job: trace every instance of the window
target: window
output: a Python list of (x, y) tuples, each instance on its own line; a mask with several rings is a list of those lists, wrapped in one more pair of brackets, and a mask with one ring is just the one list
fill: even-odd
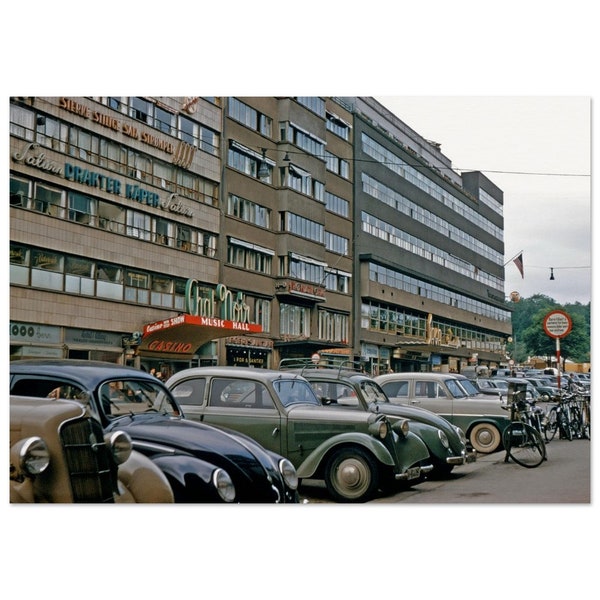
[(350, 169), (349, 162), (336, 156), (329, 151), (325, 151), (326, 169), (344, 178), (345, 179), (349, 179), (350, 175)]
[(149, 289), (150, 277), (148, 273), (145, 273), (131, 270), (127, 270), (125, 277), (125, 301), (147, 304), (149, 301)]
[(63, 278), (64, 258), (59, 254), (42, 250), (34, 250), (31, 255), (32, 276), (31, 286), (55, 290), (62, 290), (63, 286)]
[(173, 296), (174, 282), (172, 278), (158, 275), (154, 275), (152, 278), (152, 283), (151, 298), (150, 302), (152, 306), (160, 306), (168, 308), (173, 306)]
[(93, 296), (95, 292), (94, 287), (94, 271), (95, 265), (93, 261), (81, 258), (69, 256), (65, 258), (65, 291), (73, 294), (82, 295), (88, 295)]
[(347, 343), (348, 339), (349, 323), (348, 315), (333, 312), (324, 310), (320, 310), (318, 316), (318, 325), (319, 329), (318, 336), (321, 340), (334, 342)]
[(177, 225), (177, 246), (180, 250), (187, 251), (191, 251), (192, 247), (192, 232), (190, 228), (186, 226), (181, 225)]
[(170, 233), (171, 225), (169, 221), (159, 218), (155, 219), (155, 241), (160, 244), (166, 245), (170, 245)]
[(35, 122), (36, 118), (35, 114), (32, 110), (10, 103), (10, 134), (22, 139), (29, 141), (34, 141)]
[(270, 217), (271, 213), (270, 209), (264, 207), (249, 200), (243, 198), (236, 195), (230, 194), (228, 198), (227, 210), (227, 214), (239, 218), (243, 220), (262, 227), (270, 228)]
[(240, 240), (231, 237), (228, 244), (228, 263), (251, 271), (270, 274), (272, 269), (272, 257), (274, 253), (269, 249), (265, 248)]
[(326, 125), (327, 129), (339, 137), (347, 141), (349, 140), (349, 137), (351, 126), (338, 116), (328, 112), (326, 118)]
[(327, 210), (335, 213), (344, 217), (349, 217), (349, 201), (329, 192), (325, 192), (325, 202)]
[(282, 303), (280, 306), (280, 334), (283, 335), (310, 337), (310, 308)]
[(326, 113), (325, 108), (325, 102), (322, 98), (318, 97), (296, 97), (296, 99), (299, 103), (315, 113), (324, 118)]
[(98, 263), (96, 272), (97, 286), (97, 297), (119, 300), (123, 300), (123, 292), (122, 269), (118, 266), (102, 263)]
[(287, 213), (283, 213), (282, 231), (287, 231), (319, 243), (324, 243), (324, 226), (321, 224), (301, 216), (289, 212)]
[(71, 192), (69, 195), (69, 205), (68, 216), (69, 220), (84, 224), (90, 224), (96, 201), (89, 197), (81, 194)]
[(155, 106), (154, 115), (154, 127), (165, 133), (172, 135), (174, 134), (176, 117), (174, 113), (166, 110), (159, 106)]
[(10, 206), (20, 206), (26, 208), (28, 207), (30, 193), (29, 191), (30, 185), (28, 181), (21, 180), (11, 177), (10, 182)]
[(36, 141), (41, 145), (61, 152), (66, 153), (68, 140), (68, 126), (53, 118), (39, 115), (36, 119)]
[(236, 98), (229, 98), (228, 109), (228, 116), (249, 128), (259, 132), (266, 137), (271, 137), (272, 133), (272, 119), (258, 111)]
[(30, 249), (24, 246), (14, 244), (10, 244), (10, 284), (21, 285), (29, 285)]
[(255, 302), (254, 309), (254, 323), (261, 325), (262, 331), (266, 333), (270, 332), (271, 308), (271, 300), (257, 298)]
[(152, 119), (153, 107), (152, 103), (141, 98), (137, 97), (132, 97), (130, 100), (129, 116), (137, 120), (147, 124), (152, 124)]
[(128, 236), (149, 241), (151, 238), (151, 216), (147, 214), (137, 211), (127, 210), (127, 227), (126, 231)]

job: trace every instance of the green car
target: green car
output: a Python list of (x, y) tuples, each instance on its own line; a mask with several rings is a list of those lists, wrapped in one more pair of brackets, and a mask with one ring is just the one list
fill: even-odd
[(412, 406), (392, 404), (378, 384), (370, 377), (356, 369), (354, 363), (348, 361), (335, 365), (312, 364), (311, 359), (290, 359), (280, 364), (280, 368), (302, 375), (310, 382), (317, 396), (323, 404), (345, 411), (350, 410), (385, 414), (392, 423), (399, 419), (409, 419), (411, 431), (420, 437), (427, 446), (434, 468), (432, 474), (439, 478), (447, 477), (456, 466), (476, 462), (476, 452), (468, 449), (465, 434), (461, 429), (440, 416), (430, 411)]
[(398, 420), (392, 424), (385, 415), (373, 413), (346, 412), (323, 406), (304, 377), (280, 371), (237, 367), (200, 367), (180, 371), (166, 382), (187, 418), (241, 432), (256, 440), (267, 449), (278, 452), (294, 463), (299, 479), (322, 479), (331, 497), (337, 502), (364, 502), (374, 497), (378, 490), (388, 493), (395, 491), (398, 483), (410, 485), (421, 481), (433, 468), (427, 448), (421, 439), (409, 430), (408, 420)]

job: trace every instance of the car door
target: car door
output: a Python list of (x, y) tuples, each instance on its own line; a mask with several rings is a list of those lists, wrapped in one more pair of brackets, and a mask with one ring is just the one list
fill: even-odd
[(223, 377), (196, 377), (179, 382), (171, 390), (182, 407), (186, 418), (201, 421), (209, 424), (228, 428), (245, 434), (254, 439), (267, 449), (283, 454), (279, 411), (275, 405), (267, 387), (260, 381), (250, 379)]
[(414, 392), (411, 397), (409, 403), (431, 411), (441, 415), (450, 420), (454, 412), (453, 403), (453, 399), (441, 383), (437, 381), (423, 378), (423, 379), (416, 378), (414, 381)]

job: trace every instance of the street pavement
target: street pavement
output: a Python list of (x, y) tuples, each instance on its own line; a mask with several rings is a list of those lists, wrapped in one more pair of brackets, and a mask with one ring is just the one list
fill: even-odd
[[(475, 463), (457, 467), (448, 479), (427, 481), (390, 496), (376, 498), (369, 503), (392, 504), (398, 503), (429, 504), (589, 504), (591, 500), (591, 442), (587, 440), (560, 440), (556, 438), (546, 446), (548, 459), (534, 469), (525, 468), (511, 461), (505, 462), (505, 451), (497, 452), (490, 455), (479, 454)], [(301, 499), (306, 503), (330, 502), (323, 485), (318, 482), (308, 482), (300, 488)]]

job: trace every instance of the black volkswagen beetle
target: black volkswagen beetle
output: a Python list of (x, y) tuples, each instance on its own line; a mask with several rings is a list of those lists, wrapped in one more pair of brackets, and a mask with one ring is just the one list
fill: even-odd
[(12, 395), (75, 399), (89, 406), (99, 419), (107, 433), (116, 429), (128, 432), (133, 442), (133, 447), (150, 458), (165, 474), (172, 488), (176, 502), (202, 502), (273, 503), (298, 502), (298, 482), (295, 469), (289, 460), (264, 448), (250, 438), (239, 433), (185, 419), (176, 401), (161, 381), (144, 371), (105, 362), (67, 359), (59, 360), (46, 359), (14, 361), (10, 366), (10, 386)]

